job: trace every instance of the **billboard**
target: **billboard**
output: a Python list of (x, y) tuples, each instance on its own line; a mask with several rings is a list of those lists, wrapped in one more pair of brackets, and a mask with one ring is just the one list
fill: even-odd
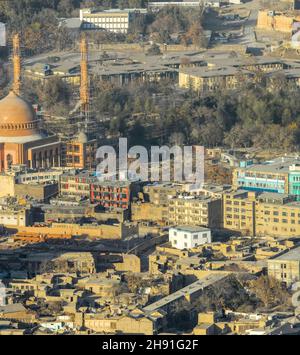
[(3, 47), (6, 46), (6, 28), (5, 24), (0, 22), (0, 47), (3, 46)]

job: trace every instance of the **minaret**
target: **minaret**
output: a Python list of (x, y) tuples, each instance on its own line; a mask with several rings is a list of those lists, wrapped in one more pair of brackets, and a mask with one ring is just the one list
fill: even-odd
[(88, 64), (88, 49), (87, 40), (85, 35), (82, 35), (80, 47), (81, 53), (81, 81), (80, 90), (81, 112), (82, 114), (85, 118), (85, 127), (86, 133), (88, 128), (89, 112), (90, 95), (89, 90)]
[(15, 34), (13, 37), (13, 75), (14, 73), (13, 82), (13, 92), (18, 95), (20, 95), (21, 81), (21, 65), (20, 46), (20, 41), (19, 34)]

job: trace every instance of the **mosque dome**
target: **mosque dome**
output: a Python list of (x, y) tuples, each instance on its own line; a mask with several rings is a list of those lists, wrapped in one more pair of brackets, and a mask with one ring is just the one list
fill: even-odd
[(21, 138), (29, 140), (34, 140), (42, 138), (42, 136), (39, 132), (38, 127), (38, 122), (34, 111), (31, 105), (25, 100), (16, 94), (12, 90), (7, 96), (0, 101), (0, 140), (7, 142), (14, 142), (16, 138)]

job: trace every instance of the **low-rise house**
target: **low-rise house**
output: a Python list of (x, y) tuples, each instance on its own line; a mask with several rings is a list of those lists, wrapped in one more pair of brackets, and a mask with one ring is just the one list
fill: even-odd
[(181, 249), (191, 249), (203, 244), (212, 243), (211, 233), (210, 229), (201, 227), (193, 226), (178, 226), (169, 229), (169, 240), (174, 248)]

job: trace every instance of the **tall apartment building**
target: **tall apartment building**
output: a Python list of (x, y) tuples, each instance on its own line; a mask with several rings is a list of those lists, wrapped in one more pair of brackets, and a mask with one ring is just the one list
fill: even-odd
[(205, 226), (211, 228), (222, 228), (222, 199), (213, 199), (202, 196), (183, 196), (181, 197), (177, 197), (169, 200), (169, 225), (196, 225)]
[(292, 157), (285, 157), (276, 159), (259, 164), (255, 164), (242, 162), (239, 168), (236, 168), (233, 173), (233, 189), (241, 189), (250, 191), (284, 193), (295, 196), (299, 201), (300, 197), (300, 159)]
[(255, 204), (256, 194), (252, 192), (243, 191), (242, 189), (238, 191), (228, 192), (223, 195), (223, 225), (225, 229), (233, 230), (242, 232), (242, 234), (246, 234), (255, 235)]
[(118, 9), (114, 9), (99, 11), (89, 8), (85, 9), (80, 9), (80, 19), (82, 22), (82, 28), (88, 30), (100, 30), (100, 29), (117, 33), (122, 33), (126, 34), (129, 29), (131, 24), (137, 16), (147, 13), (147, 9), (123, 9), (125, 10)]
[(99, 181), (97, 177), (87, 172), (80, 173), (65, 173), (60, 178), (60, 194), (64, 196), (73, 196), (89, 198), (92, 203), (98, 204), (108, 209), (111, 208), (120, 208), (125, 209), (129, 208), (130, 204), (131, 184), (126, 182), (110, 181)]
[(286, 194), (270, 193), (263, 193), (251, 191), (238, 190), (224, 194), (223, 204), (224, 214), (224, 228), (250, 235), (296, 236), (300, 234), (300, 202), (296, 201), (294, 197)]
[(273, 259), (268, 259), (268, 275), (273, 277), (289, 286), (293, 283), (300, 280), (300, 247), (291, 250)]
[(300, 235), (300, 202), (294, 201), (292, 197), (285, 194), (264, 193), (257, 196), (256, 207), (256, 219), (255, 217), (256, 231), (256, 235), (265, 234), (287, 236), (295, 236)]
[(90, 197), (92, 203), (97, 203), (106, 208), (115, 208), (128, 209), (130, 205), (130, 197), (131, 191), (130, 186), (132, 185), (128, 182), (102, 182), (96, 181), (91, 184), (91, 193)]

